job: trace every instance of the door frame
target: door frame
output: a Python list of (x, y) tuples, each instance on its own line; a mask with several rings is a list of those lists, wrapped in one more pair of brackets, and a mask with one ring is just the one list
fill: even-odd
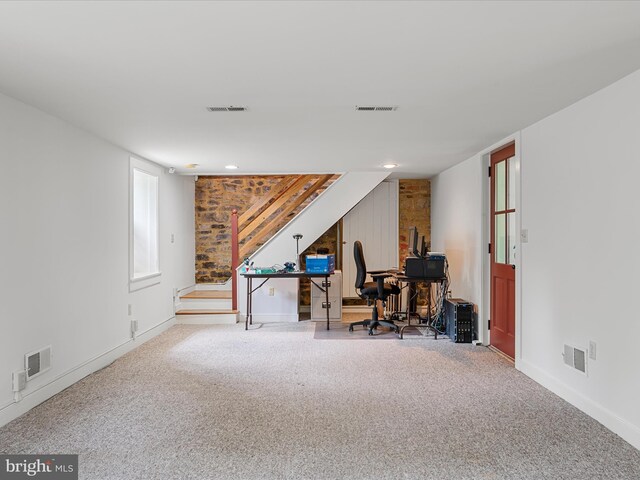
[[(482, 210), (481, 214), (482, 234), (482, 243), (481, 247), (482, 257), (482, 307), (479, 311), (479, 338), (484, 345), (489, 345), (490, 333), (488, 327), (491, 311), (491, 255), (488, 251), (488, 246), (491, 241), (491, 180), (488, 174), (488, 169), (491, 163), (491, 154), (512, 143), (515, 143), (515, 156), (518, 166), (515, 177), (516, 181), (516, 232), (522, 232), (522, 165), (520, 132), (519, 132), (496, 143), (480, 153), (482, 181)], [(523, 255), (521, 236), (519, 233), (516, 237), (516, 241), (515, 308), (515, 369), (520, 369), (522, 354), (522, 262)]]

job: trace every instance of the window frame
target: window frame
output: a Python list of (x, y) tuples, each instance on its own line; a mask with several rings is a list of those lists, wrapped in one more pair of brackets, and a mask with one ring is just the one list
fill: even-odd
[[(161, 268), (160, 241), (160, 196), (162, 168), (149, 162), (134, 157), (130, 157), (129, 168), (129, 288), (130, 292), (137, 291), (160, 283), (162, 272)], [(148, 273), (137, 277), (135, 276), (134, 241), (135, 230), (134, 225), (134, 171), (138, 171), (156, 178), (156, 189), (155, 193), (156, 209), (155, 213), (157, 256), (157, 260), (156, 265), (157, 271)]]

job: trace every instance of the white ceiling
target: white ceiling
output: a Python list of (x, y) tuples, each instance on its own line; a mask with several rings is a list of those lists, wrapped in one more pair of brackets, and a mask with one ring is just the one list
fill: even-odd
[[(373, 170), (388, 161), (400, 164), (398, 176), (429, 176), (463, 160), (479, 150), (640, 68), (640, 2), (175, 2), (0, 2), (0, 91), (64, 119), (140, 155), (184, 172), (185, 163), (200, 163), (197, 173), (220, 173), (228, 163), (240, 166), (239, 172), (331, 172)], [(204, 108), (210, 105), (248, 105), (248, 113), (209, 113)], [(355, 112), (355, 105), (399, 105), (396, 112)]]

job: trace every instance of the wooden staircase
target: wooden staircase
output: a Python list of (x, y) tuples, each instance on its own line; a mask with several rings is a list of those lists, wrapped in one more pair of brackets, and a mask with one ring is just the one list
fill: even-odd
[(228, 290), (196, 290), (180, 297), (180, 309), (176, 311), (176, 321), (180, 324), (233, 324), (237, 323), (238, 317), (238, 311), (231, 308), (232, 291)]
[[(337, 174), (311, 174), (290, 176), (283, 180), (262, 200), (252, 205), (245, 211), (240, 214), (234, 209), (231, 217), (232, 245), (232, 270), (238, 267), (244, 259), (248, 258), (301, 211), (338, 178)], [(232, 275), (232, 309), (237, 309), (237, 277)]]
[(286, 180), (279, 185), (272, 194), (252, 206), (238, 217), (238, 228), (239, 258), (243, 259), (248, 257), (261, 245), (266, 241), (286, 223), (289, 217), (293, 215), (304, 202), (323, 187), (334, 175), (301, 175)]

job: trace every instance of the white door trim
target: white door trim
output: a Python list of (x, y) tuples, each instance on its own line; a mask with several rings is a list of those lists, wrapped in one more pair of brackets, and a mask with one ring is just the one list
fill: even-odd
[(522, 247), (520, 233), (522, 229), (522, 176), (521, 142), (520, 131), (498, 142), (480, 153), (482, 182), (482, 197), (481, 201), (482, 207), (481, 217), (482, 233), (482, 244), (481, 249), (483, 253), (482, 268), (482, 305), (479, 309), (478, 327), (480, 335), (480, 340), (484, 344), (489, 344), (490, 334), (488, 328), (488, 321), (490, 317), (491, 306), (490, 275), (491, 271), (490, 258), (488, 251), (488, 245), (491, 240), (491, 218), (489, 214), (490, 206), (490, 180), (488, 173), (491, 153), (510, 143), (515, 142), (515, 156), (520, 167), (516, 173), (516, 230), (517, 234), (516, 239), (516, 253), (515, 320), (515, 368), (521, 370), (522, 350)]

